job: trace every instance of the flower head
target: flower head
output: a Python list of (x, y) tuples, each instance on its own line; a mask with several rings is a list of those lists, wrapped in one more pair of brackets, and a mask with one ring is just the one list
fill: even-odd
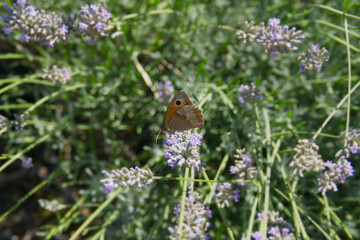
[(329, 60), (329, 56), (328, 52), (324, 47), (320, 49), (318, 43), (317, 45), (313, 45), (308, 49), (306, 53), (302, 53), (298, 58), (300, 62), (300, 69), (303, 73), (306, 69), (307, 70), (315, 69), (319, 71), (321, 70), (323, 64)]
[(262, 221), (264, 217), (264, 213), (262, 211), (261, 213), (257, 213), (257, 217), (256, 221), (260, 222), (261, 221)]
[(180, 168), (184, 166), (187, 167), (193, 167), (199, 170), (201, 163), (199, 159), (198, 147), (201, 143), (202, 136), (196, 133), (192, 133), (189, 137), (187, 131), (182, 132), (176, 132), (173, 134), (167, 134), (167, 140), (163, 142), (163, 146), (167, 149), (164, 155), (167, 160), (168, 164), (171, 168)]
[(243, 30), (240, 30), (236, 32), (236, 36), (245, 43), (249, 42), (248, 41), (252, 42), (253, 41), (258, 37), (260, 33), (259, 31), (259, 27), (255, 25), (255, 24), (252, 20), (251, 22), (245, 21), (244, 28)]
[(92, 39), (96, 36), (101, 36), (99, 37), (108, 36), (107, 31), (111, 30), (114, 27), (110, 25), (110, 20), (112, 16), (112, 14), (103, 7), (99, 5), (92, 4), (90, 5), (86, 4), (81, 8), (79, 16), (79, 25), (78, 23), (79, 31), (81, 32), (88, 36), (92, 37)]
[(240, 95), (239, 100), (240, 103), (242, 107), (246, 107), (246, 103), (257, 101), (261, 101), (263, 99), (263, 95), (261, 94), (259, 90), (255, 85), (254, 83), (251, 83), (251, 85), (244, 85), (242, 84), (238, 90)]
[(68, 67), (64, 66), (61, 68), (60, 69), (57, 65), (53, 65), (51, 68), (47, 67), (43, 69), (44, 74), (43, 75), (42, 77), (47, 80), (51, 81), (55, 84), (65, 84), (70, 81), (71, 77), (71, 69)]
[(153, 175), (150, 169), (144, 170), (141, 169), (137, 167), (128, 169), (129, 168), (124, 167), (121, 169), (112, 170), (111, 173), (108, 172), (104, 170), (103, 173), (106, 176), (100, 181), (104, 186), (104, 190), (108, 192), (120, 187), (121, 188), (129, 187), (132, 188), (141, 188), (147, 185), (151, 184)]
[(14, 114), (14, 118), (15, 118), (14, 122), (15, 130), (19, 132), (20, 133), (22, 133), (22, 130), (28, 125), (24, 122), (28, 117), (29, 116), (22, 114), (20, 115)]
[(262, 235), (260, 231), (257, 231), (255, 232), (251, 235), (254, 240), (261, 240), (262, 239)]
[(345, 182), (347, 177), (352, 176), (353, 176), (354, 171), (355, 171), (351, 164), (345, 157), (346, 156), (341, 156), (337, 163), (333, 163), (332, 161), (328, 161), (323, 165), (327, 168), (326, 169), (317, 180), (318, 185), (319, 187), (317, 192), (321, 192), (322, 195), (325, 195), (328, 190), (331, 190), (335, 192), (338, 191), (337, 184), (344, 184)]
[(23, 42), (35, 41), (52, 47), (55, 43), (60, 43), (65, 41), (68, 39), (68, 35), (67, 26), (65, 26), (63, 19), (53, 12), (49, 14), (44, 10), (36, 10), (34, 6), (26, 5), (26, 0), (17, 0), (17, 2), (13, 4), (13, 8), (4, 5), (8, 11), (8, 14), (1, 18), (4, 23), (3, 31), (7, 35), (14, 31), (22, 33), (22, 36), (19, 40)]
[(29, 169), (31, 167), (33, 167), (32, 160), (32, 158), (31, 157), (27, 157), (25, 156), (23, 160), (22, 165), (23, 167)]
[(52, 212), (56, 212), (62, 209), (66, 208), (66, 206), (58, 201), (59, 200), (54, 199), (51, 201), (50, 201), (46, 199), (39, 199), (38, 202), (40, 206), (40, 207)]
[[(250, 157), (246, 152), (246, 149), (238, 149), (236, 150), (237, 154), (233, 156), (236, 158), (234, 166), (230, 166), (230, 174), (235, 174), (237, 178), (237, 180), (241, 181), (246, 180), (251, 180), (255, 178), (258, 174), (258, 172), (255, 166), (253, 161)], [(247, 183), (237, 183), (242, 186), (247, 185)]]
[(236, 189), (232, 190), (232, 184), (230, 183), (226, 183), (222, 184), (218, 184), (216, 190), (217, 191), (214, 196), (215, 200), (216, 203), (220, 203), (222, 208), (227, 207), (229, 207), (231, 202), (238, 202), (240, 197), (239, 190), (240, 189)]
[(293, 158), (289, 165), (294, 168), (294, 169), (293, 173), (303, 177), (303, 172), (313, 171), (317, 172), (321, 172), (323, 169), (323, 163), (321, 155), (318, 152), (319, 148), (314, 142), (307, 139), (303, 139), (305, 140), (299, 140), (298, 143), (294, 149), (296, 153)]
[[(189, 189), (188, 193), (188, 197), (186, 198), (184, 211), (183, 226), (182, 232), (178, 234), (177, 230), (178, 226), (173, 227), (169, 227), (168, 230), (170, 233), (170, 239), (173, 240), (183, 239), (190, 240), (201, 240), (201, 236), (206, 238), (205, 233), (207, 229), (210, 225), (206, 218), (209, 218), (209, 211), (211, 216), (211, 212), (210, 210), (206, 210), (205, 206), (201, 202), (201, 197), (199, 193)], [(177, 217), (180, 210), (180, 203), (175, 208), (174, 212)]]

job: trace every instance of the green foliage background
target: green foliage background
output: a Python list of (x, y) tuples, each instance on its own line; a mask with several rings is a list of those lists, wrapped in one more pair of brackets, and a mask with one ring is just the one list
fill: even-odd
[[(0, 34), (0, 91), (11, 84), (10, 79), (20, 84), (0, 93), (0, 114), (13, 119), (12, 113), (21, 114), (38, 100), (60, 90), (60, 94), (41, 105), (31, 113), (26, 127), (21, 134), (13, 129), (0, 137), (1, 164), (48, 134), (48, 138), (25, 154), (33, 158), (34, 166), (31, 170), (21, 169), (21, 161), (17, 160), (0, 173), (0, 216), (8, 215), (0, 223), (1, 239), (27, 235), (60, 239), (68, 239), (100, 204), (108, 197), (99, 181), (102, 177), (101, 170), (135, 166), (150, 167), (156, 176), (178, 176), (179, 172), (169, 168), (162, 154), (161, 142), (166, 136), (162, 133), (156, 142), (156, 137), (163, 124), (163, 119), (167, 106), (158, 103), (135, 66), (133, 58), (135, 52), (140, 53), (138, 59), (156, 87), (159, 81), (171, 80), (176, 90), (185, 89), (195, 104), (201, 106), (206, 125), (198, 131), (204, 135), (200, 153), (209, 177), (213, 179), (225, 155), (230, 156), (220, 180), (233, 179), (228, 173), (236, 148), (257, 149), (257, 157), (265, 159), (273, 143), (280, 139), (280, 157), (273, 166), (270, 182), (270, 210), (278, 210), (286, 220), (295, 225), (292, 206), (281, 194), (288, 196), (287, 184), (298, 181), (293, 192), (297, 206), (304, 210), (300, 215), (308, 235), (313, 239), (325, 239), (323, 235), (308, 216), (333, 237), (343, 239), (360, 239), (360, 210), (359, 157), (350, 158), (356, 173), (335, 193), (328, 193), (329, 208), (324, 202), (323, 198), (315, 193), (317, 176), (310, 174), (301, 179), (294, 178), (288, 165), (294, 153), (293, 149), (298, 139), (311, 138), (338, 103), (348, 92), (348, 66), (343, 15), (307, 1), (185, 1), (150, 1), (106, 1), (106, 7), (113, 15), (115, 22), (121, 23), (123, 34), (115, 38), (99, 38), (94, 45), (89, 45), (86, 38), (74, 37), (66, 43), (47, 48), (34, 43), (21, 44), (16, 39), (20, 36)], [(108, 239), (167, 239), (167, 228), (176, 224), (171, 211), (181, 197), (181, 188), (178, 181), (155, 180), (149, 187), (139, 190), (125, 190), (98, 215), (83, 235), (93, 239), (104, 235)], [(236, 38), (235, 33), (246, 20), (260, 23), (274, 17), (280, 18), (282, 23), (303, 30), (306, 37), (298, 52), (285, 54), (275, 59), (270, 58), (257, 43), (244, 44)], [(242, 189), (240, 202), (223, 210), (236, 239), (240, 239), (246, 233), (254, 198), (258, 197), (254, 184)], [(346, 128), (346, 103), (339, 109), (316, 141), (324, 160), (334, 159), (334, 155), (342, 146), (339, 136)], [(300, 74), (296, 57), (316, 42), (329, 49), (330, 59), (321, 72), (309, 71)], [(66, 86), (85, 85), (70, 92), (41, 80), (41, 67), (54, 65), (69, 65), (75, 74)], [(359, 81), (359, 17), (347, 17), (350, 32), (352, 79), (353, 86)], [(267, 99), (258, 105), (259, 113), (255, 111), (254, 104), (243, 109), (238, 102), (240, 84), (257, 83)], [(35, 7), (66, 14), (78, 11), (84, 2), (67, 1), (30, 1)], [(216, 205), (212, 204), (213, 215), (209, 239), (229, 239)], [(70, 207), (55, 215), (40, 209), (37, 203), (38, 198), (59, 199)], [(359, 128), (359, 90), (351, 95), (350, 128)], [(264, 110), (268, 113), (271, 130), (271, 142), (266, 144)], [(338, 1), (317, 1), (318, 4), (342, 11), (343, 4)], [(360, 5), (359, 1), (351, 1), (347, 12), (355, 14)], [(205, 195), (210, 191), (206, 184), (196, 184), (196, 189)], [(288, 179), (281, 178), (281, 166), (285, 168)], [(169, 69), (164, 60), (179, 70)], [(39, 79), (38, 83), (26, 83), (30, 79)]]

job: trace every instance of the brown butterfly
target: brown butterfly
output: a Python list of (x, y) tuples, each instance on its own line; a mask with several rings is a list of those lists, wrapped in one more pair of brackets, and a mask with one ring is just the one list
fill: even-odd
[(171, 100), (167, 109), (164, 122), (165, 122), (165, 131), (172, 133), (176, 131), (184, 131), (203, 126), (204, 122), (202, 114), (200, 109), (193, 104), (188, 95), (185, 91), (181, 90)]

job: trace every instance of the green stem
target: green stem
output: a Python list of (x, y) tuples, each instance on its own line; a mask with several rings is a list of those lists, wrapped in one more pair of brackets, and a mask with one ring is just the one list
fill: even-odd
[[(347, 20), (346, 16), (345, 15), (344, 20), (345, 35), (346, 41), (347, 54), (348, 72), (348, 94), (350, 93), (351, 89), (351, 57), (350, 46), (348, 29)], [(349, 129), (350, 119), (350, 113), (351, 99), (351, 95), (349, 95), (349, 97), (347, 99), (347, 113), (345, 134), (344, 143), (344, 147), (346, 147), (347, 143), (347, 137)]]
[[(180, 236), (182, 235), (182, 231), (184, 216), (185, 205), (187, 189), (187, 185), (188, 181), (183, 181), (182, 195), (181, 200), (180, 210), (179, 221), (178, 229), (177, 231)], [(185, 169), (185, 174), (184, 178), (187, 179), (189, 176), (189, 169), (187, 166)], [(190, 190), (193, 191), (193, 190), (194, 189)]]
[(17, 201), (17, 203), (7, 211), (0, 217), (0, 222), (4, 220), (7, 216), (13, 212), (29, 198), (34, 194), (40, 189), (44, 186), (51, 182), (53, 179), (61, 173), (62, 173), (62, 169), (58, 168), (60, 169), (58, 169), (49, 175), (47, 179), (43, 181), (32, 189), (27, 194)]
[(55, 130), (45, 135), (40, 138), (35, 142), (31, 144), (23, 150), (22, 150), (13, 156), (6, 162), (0, 167), (0, 173), (11, 164), (16, 160), (23, 156), (25, 153), (32, 149), (36, 146), (48, 139), (55, 131)]
[(102, 210), (106, 208), (118, 195), (123, 189), (122, 188), (118, 188), (111, 194), (110, 194), (109, 198), (105, 201), (88, 217), (85, 222), (81, 224), (81, 225), (75, 232), (71, 237), (69, 240), (74, 240), (78, 238), (78, 237), (93, 220), (102, 212)]

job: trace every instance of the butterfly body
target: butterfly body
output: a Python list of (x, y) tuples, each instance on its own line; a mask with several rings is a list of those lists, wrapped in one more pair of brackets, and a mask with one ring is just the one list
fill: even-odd
[(203, 126), (204, 122), (202, 114), (200, 109), (194, 105), (185, 91), (181, 90), (174, 96), (170, 103), (166, 112), (165, 119), (165, 131), (172, 133), (176, 131), (184, 131)]

